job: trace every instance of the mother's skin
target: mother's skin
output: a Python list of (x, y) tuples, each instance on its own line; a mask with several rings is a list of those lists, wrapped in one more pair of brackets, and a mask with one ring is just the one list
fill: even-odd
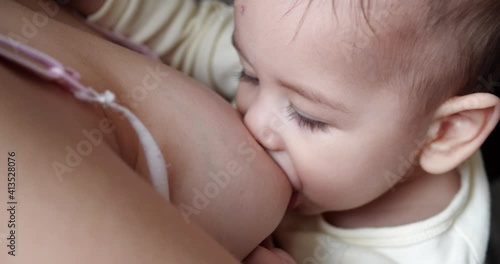
[[(196, 209), (189, 217), (190, 225), (174, 206), (164, 202), (153, 190), (148, 182), (147, 168), (135, 134), (127, 122), (111, 110), (79, 102), (56, 85), (43, 81), (0, 58), (0, 111), (2, 115), (0, 135), (0, 171), (6, 172), (6, 151), (15, 151), (17, 160), (17, 244), (16, 258), (9, 256), (2, 237), (0, 263), (227, 263), (236, 262), (223, 248), (240, 260), (259, 244), (276, 227), (285, 211), (290, 194), (290, 188), (285, 176), (251, 137), (242, 124), (239, 116), (227, 103), (197, 82), (166, 66), (159, 64), (95, 36), (71, 16), (61, 10), (45, 26), (38, 28), (38, 33), (28, 39), (28, 44), (51, 55), (82, 74), (82, 82), (100, 91), (109, 89), (144, 122), (160, 145), (169, 167), (172, 204)], [(83, 158), (80, 165), (57, 177), (52, 165), (56, 162), (66, 165), (67, 146), (76, 150), (78, 144), (87, 138), (81, 132), (99, 128), (100, 121), (108, 117), (116, 127), (112, 133), (105, 134), (103, 143), (93, 147), (91, 154)], [(0, 0), (0, 33), (22, 35), (23, 19), (32, 20), (36, 12), (46, 14), (37, 3), (46, 1), (22, 1), (28, 8), (12, 1)], [(234, 173), (227, 185), (215, 197), (204, 200), (205, 204), (193, 204), (194, 188), (203, 192), (204, 188), (214, 182), (208, 173)], [(152, 77), (147, 68), (160, 72), (162, 87), (147, 90), (134, 100), (130, 96), (146, 76)], [(6, 204), (6, 179), (0, 182), (0, 203)], [(0, 229), (0, 233), (8, 233), (5, 222)], [(2, 213), (0, 221), (8, 221)], [(207, 236), (197, 225), (206, 231)], [(212, 236), (221, 246), (213, 241)]]

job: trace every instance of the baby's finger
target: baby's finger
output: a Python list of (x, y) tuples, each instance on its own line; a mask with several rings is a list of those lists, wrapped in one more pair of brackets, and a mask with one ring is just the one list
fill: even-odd
[(259, 246), (243, 261), (243, 264), (296, 264), (296, 262), (285, 252), (279, 249), (275, 249), (269, 250)]
[(273, 248), (269, 250), (276, 255), (284, 264), (296, 264), (296, 262), (292, 257), (292, 256), (283, 250), (278, 248)]

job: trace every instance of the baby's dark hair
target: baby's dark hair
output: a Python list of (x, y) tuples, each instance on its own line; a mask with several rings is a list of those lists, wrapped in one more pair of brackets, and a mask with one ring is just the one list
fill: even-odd
[[(391, 74), (400, 74), (399, 88), (409, 87), (410, 92), (406, 89), (399, 89), (409, 96), (408, 100), (419, 105), (415, 118), (433, 112), (437, 106), (450, 97), (480, 92), (494, 92), (496, 82), (500, 76), (500, 0), (450, 0), (446, 1), (420, 0), (408, 5), (414, 5), (414, 9), (406, 12), (401, 10), (400, 16), (404, 16), (402, 25), (395, 26), (397, 29), (379, 38), (379, 44), (375, 44), (375, 49), (383, 48), (378, 57), (386, 65), (390, 65)], [(402, 4), (408, 4), (407, 0), (397, 0)]]
[[(438, 52), (430, 54), (437, 57), (433, 60), (442, 62), (439, 68), (430, 68), (427, 73), (431, 70), (437, 70), (432, 75), (436, 80), (429, 79), (420, 84), (425, 88), (433, 89), (437, 95), (441, 95), (441, 98), (435, 98), (441, 101), (453, 95), (464, 95), (479, 92), (494, 92), (496, 83), (500, 76), (500, 0), (455, 0), (453, 1), (429, 1), (429, 8), (422, 24), (430, 40), (440, 42)], [(426, 106), (432, 109), (433, 105)], [(433, 94), (432, 90), (427, 92)], [(439, 76), (442, 72), (443, 76)]]

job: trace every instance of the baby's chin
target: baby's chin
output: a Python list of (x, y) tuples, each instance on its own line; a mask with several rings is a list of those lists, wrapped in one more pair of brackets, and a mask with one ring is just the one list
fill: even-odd
[(315, 205), (311, 202), (305, 197), (301, 194), (295, 191), (290, 202), (289, 209), (301, 215), (318, 215), (324, 213), (326, 210)]

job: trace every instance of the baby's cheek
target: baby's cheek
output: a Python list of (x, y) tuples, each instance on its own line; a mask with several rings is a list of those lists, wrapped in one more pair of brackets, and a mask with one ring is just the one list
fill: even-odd
[(373, 168), (369, 160), (365, 160), (353, 143), (351, 141), (350, 148), (342, 145), (344, 144), (337, 144), (336, 148), (329, 146), (329, 153), (321, 153), (321, 151), (316, 151), (312, 157), (304, 157), (304, 161), (298, 169), (302, 174), (302, 182), (305, 189), (305, 193), (313, 203), (326, 210), (343, 210), (350, 209), (366, 202), (366, 200), (372, 199), (375, 194), (371, 194), (375, 185), (378, 184), (378, 180), (372, 179)]

